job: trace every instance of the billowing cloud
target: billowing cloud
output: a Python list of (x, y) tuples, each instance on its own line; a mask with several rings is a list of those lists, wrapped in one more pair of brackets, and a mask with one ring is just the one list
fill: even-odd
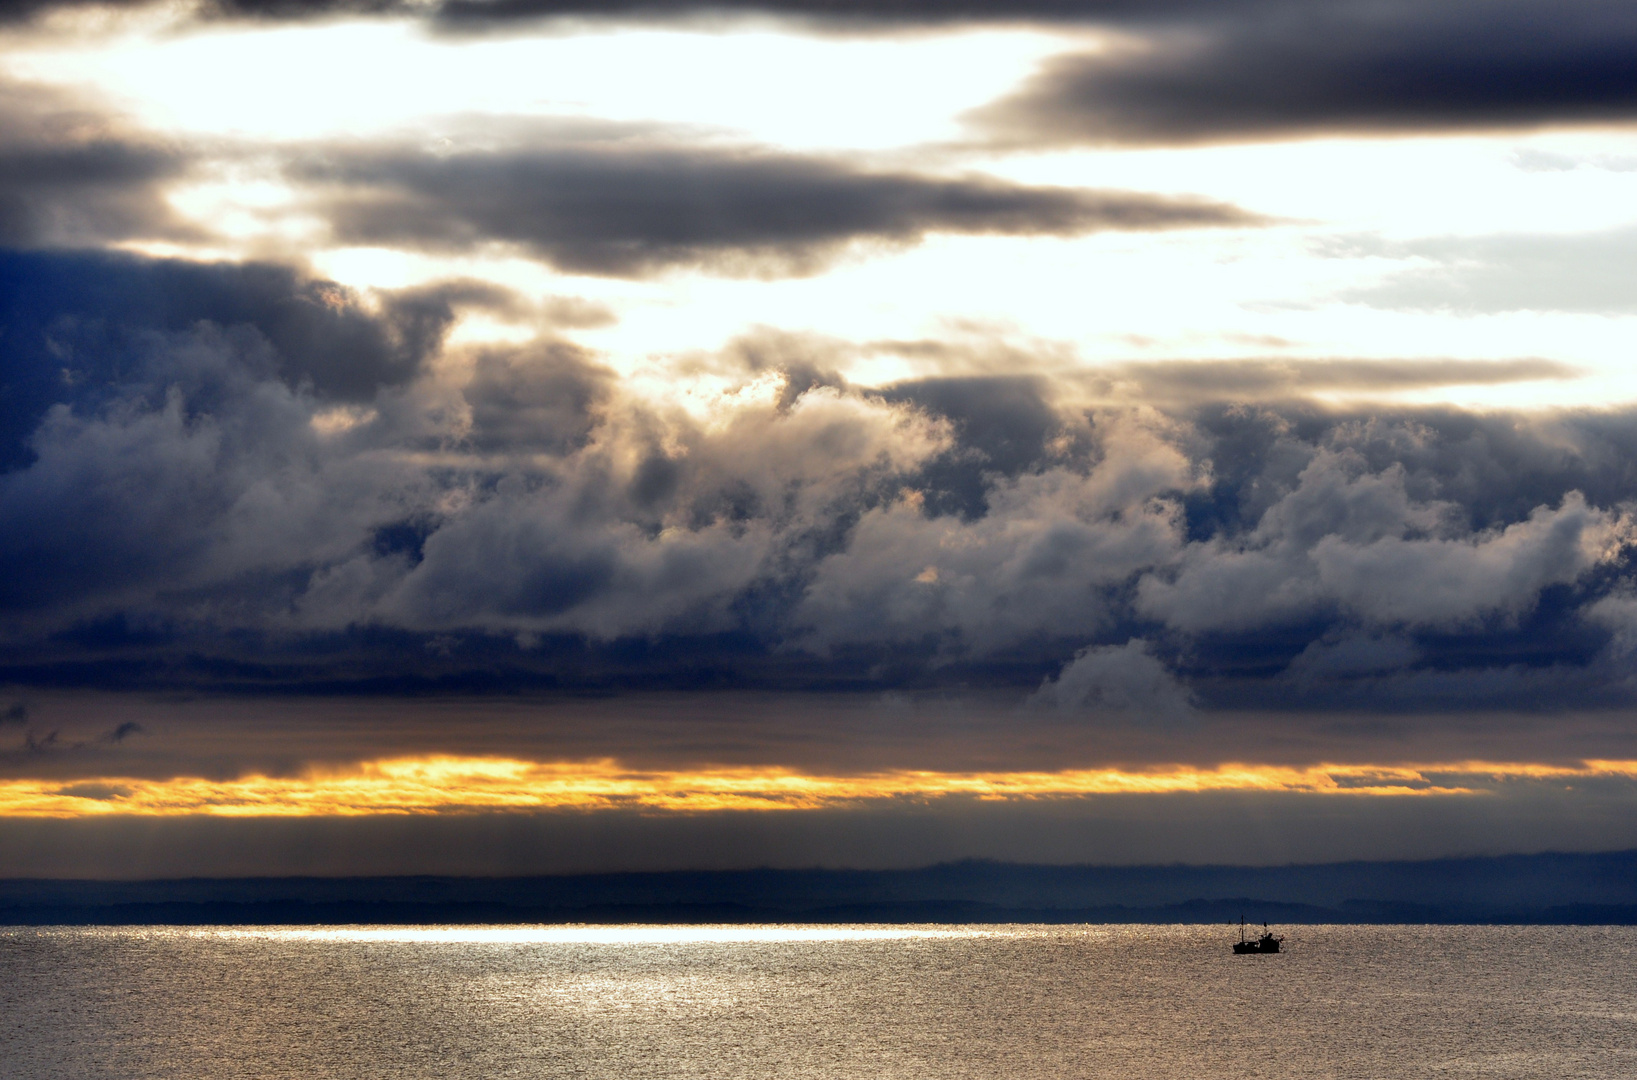
[(831, 648), (843, 643), (929, 641), (946, 653), (992, 653), (1047, 638), (1096, 638), (1119, 619), (1113, 599), (1120, 585), (1149, 567), (1175, 558), (1183, 545), (1177, 495), (1197, 482), (1194, 464), (1159, 430), (1135, 418), (1114, 418), (1095, 463), (1053, 462), (1046, 454), (1015, 478), (989, 473), (986, 511), (974, 519), (926, 512), (926, 497), (915, 491), (898, 502), (871, 510), (859, 520), (847, 549), (829, 555), (817, 565), (795, 618), (808, 627), (807, 645)]
[[(1602, 844), (1632, 832), (1637, 752), (1637, 418), (1613, 358), (1631, 305), (1628, 124), (1637, 112), (1637, 15), (1609, 0), (1335, 0), (0, 0), (8, 76), (0, 82), (0, 568), (0, 873), (405, 872), (905, 861), (944, 857), (1257, 859)], [(1487, 410), (1409, 403), (1484, 400)]]
[[(741, 619), (731, 609), (789, 559), (802, 559), (815, 534), (831, 531), (943, 446), (948, 436), (935, 420), (863, 398), (819, 388), (781, 412), (767, 397), (727, 410), (709, 428), (675, 416), (667, 420), (630, 401), (599, 403), (589, 394), (579, 438), (544, 447), (532, 434), (510, 444), (496, 484), (430, 535), (420, 549), (420, 561), (375, 602), (386, 621), (425, 629), (481, 626), (530, 633), (566, 631), (603, 639), (678, 630), (695, 634), (734, 629)], [(520, 468), (519, 454), (534, 448), (563, 455), (555, 462)], [(356, 603), (341, 610), (346, 622), (359, 618)]]
[(1087, 648), (1075, 654), (1055, 679), (1047, 679), (1030, 701), (1066, 711), (1087, 711), (1098, 715), (1123, 714), (1138, 722), (1173, 723), (1187, 718), (1192, 709), (1189, 691), (1163, 662), (1153, 655), (1148, 641), (1133, 639), (1125, 644)]
[[(589, 349), (548, 335), (528, 345), (438, 348), (451, 304), (495, 301), (459, 284), (369, 300), (273, 266), (179, 266), (158, 259), (12, 255), (37, 273), (7, 277), (14, 314), (58, 296), (58, 315), (14, 316), (7, 337), (38, 342), (7, 357), (18, 374), (38, 364), (53, 392), (18, 420), (28, 448), (0, 478), (0, 559), (31, 572), (6, 577), (4, 670), (34, 678), (214, 683), (226, 672), (268, 684), (435, 678), (636, 685), (927, 687), (961, 685), (1113, 718), (1146, 685), (1152, 711), (1337, 700), (1402, 708), (1551, 695), (1612, 702), (1628, 692), (1618, 659), (1629, 570), (1637, 427), (1628, 413), (1540, 416), (1398, 409), (1345, 416), (1298, 404), (1087, 406), (1080, 380), (1042, 375), (913, 381), (877, 390), (848, 385), (825, 366), (846, 345), (763, 331), (712, 356), (677, 359), (677, 381), (708, 375), (683, 406), (623, 382)], [(68, 283), (106, 295), (94, 336)], [(190, 300), (160, 302), (182, 280)]]
[[(26, 445), (53, 404), (81, 409), (81, 416), (139, 393), (151, 404), (163, 399), (169, 386), (190, 385), (198, 395), (214, 370), (228, 381), (271, 374), (331, 401), (368, 401), (379, 387), (402, 384), (415, 375), (453, 322), (455, 305), (481, 299), (459, 285), (382, 295), (376, 303), (336, 284), (269, 263), (216, 264), (93, 253), (0, 251), (0, 326), (4, 335), (4, 395), (0, 400), (0, 465), (13, 465), (30, 456)], [(223, 366), (208, 358), (224, 351), (234, 357)]]
[[(0, 477), (0, 506), (8, 522), (0, 537), (0, 557), (30, 572), (7, 576), (3, 602), (14, 622), (43, 612), (55, 621), (70, 612), (102, 610), (248, 575), (277, 574), (315, 559), (333, 559), (345, 553), (347, 533), (365, 527), (402, 497), (401, 481), (368, 475), (393, 468), (326, 452), (325, 436), (313, 424), (317, 401), (277, 378), (267, 345), (253, 334), (207, 327), (155, 344), (145, 372), (153, 381), (120, 386), (100, 401), (53, 404), (29, 440), (33, 461)], [(59, 541), (67, 534), (81, 537), (74, 545)]]
[(1458, 525), (1451, 536), (1449, 524), (1457, 508), (1440, 502), (1417, 503), (1408, 496), (1402, 466), (1368, 473), (1361, 454), (1321, 451), (1301, 473), (1294, 489), (1265, 512), (1255, 529), (1241, 539), (1191, 547), (1173, 573), (1146, 577), (1139, 587), (1138, 610), (1190, 631), (1251, 627), (1304, 620), (1334, 607), (1368, 623), (1441, 627), (1473, 622), (1492, 615), (1514, 616), (1532, 606), (1546, 585), (1570, 583), (1613, 558), (1637, 536), (1619, 513), (1589, 508), (1580, 492), (1568, 492), (1559, 507), (1536, 507), (1525, 521), (1475, 535)]
[(833, 159), (775, 152), (658, 144), (624, 133), (621, 139), (571, 133), (561, 144), (532, 149), (525, 138), (514, 149), (427, 153), (404, 149), (358, 150), (338, 147), (290, 166), (293, 178), (317, 190), (310, 197), (341, 242), (463, 251), (485, 244), (514, 245), (571, 272), (635, 277), (670, 267), (699, 267), (731, 275), (773, 276), (814, 273), (850, 244), (911, 245), (929, 233), (1073, 236), (1100, 231), (1253, 226), (1263, 219), (1224, 203), (1130, 192), (1033, 187), (977, 176), (946, 178), (870, 169)]

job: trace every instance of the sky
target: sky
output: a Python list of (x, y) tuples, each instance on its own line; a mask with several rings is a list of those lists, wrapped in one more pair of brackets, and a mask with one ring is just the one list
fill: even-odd
[(495, 874), (763, 866), (915, 866), (964, 857), (1049, 862), (1256, 864), (1637, 848), (1637, 9), (1611, 0), (714, 0), (0, 0), (0, 876)]

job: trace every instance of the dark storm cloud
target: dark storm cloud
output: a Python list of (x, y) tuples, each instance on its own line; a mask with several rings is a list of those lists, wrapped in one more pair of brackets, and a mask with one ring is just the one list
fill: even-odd
[[(6, 526), (0, 529), (0, 559), (29, 571), (5, 575), (0, 602), (13, 618), (122, 600), (242, 573), (277, 575), (334, 543), (324, 533), (335, 524), (380, 514), (379, 499), (393, 506), (402, 493), (395, 482), (364, 479), (371, 466), (329, 459), (314, 413), (411, 380), (452, 321), (451, 298), (434, 288), (387, 296), (376, 311), (341, 287), (271, 264), (201, 264), (95, 253), (0, 253), (0, 317), (7, 469), (0, 481)], [(247, 590), (277, 588), (273, 580), (245, 581)]]
[(400, 384), (413, 377), (453, 321), (455, 305), (477, 301), (467, 286), (431, 287), (387, 295), (377, 311), (348, 289), (272, 263), (214, 264), (97, 253), (0, 251), (0, 457), (0, 466), (14, 466), (28, 458), (27, 443), (53, 404), (93, 409), (138, 391), (161, 397), (178, 376), (170, 368), (186, 350), (182, 343), (208, 333), (232, 341), (252, 369), (259, 363), (294, 386), (309, 386), (324, 398), (367, 401), (381, 386)]
[(560, 341), (531, 349), (488, 351), (475, 357), (473, 376), (461, 394), (470, 410), (471, 424), (467, 440), (476, 449), (501, 453), (533, 450), (561, 454), (581, 448), (590, 440), (596, 425), (596, 409), (612, 395), (614, 374), (592, 363), (581, 350)]
[(1637, 114), (1637, 73), (1628, 60), (1637, 48), (1637, 13), (1629, 5), (1599, 0), (1546, 4), (1525, 0), (1502, 0), (1433, 4), (1389, 0), (1380, 2), (1229, 4), (1171, 20), (1161, 14), (1137, 29), (1139, 38), (1102, 51), (1056, 58), (1015, 95), (973, 115), (978, 127), (1000, 142), (1174, 144), (1326, 134), (1509, 128), (1566, 123), (1624, 122)]
[(192, 160), (183, 150), (151, 138), (123, 131), (106, 117), (90, 112), (60, 93), (0, 80), (0, 246), (23, 246), (93, 244), (136, 237), (180, 237), (188, 234), (162, 197), (163, 185), (185, 173)]
[(949, 179), (865, 169), (837, 160), (760, 151), (648, 146), (571, 139), (550, 149), (434, 154), (402, 150), (352, 151), (339, 148), (292, 166), (292, 176), (318, 189), (313, 198), (340, 241), (462, 250), (492, 241), (520, 245), (567, 271), (632, 277), (676, 266), (699, 266), (718, 273), (768, 275), (813, 273), (852, 242), (912, 244), (929, 232), (1074, 236), (1096, 231), (1255, 226), (1264, 220), (1227, 204), (1130, 192), (1031, 187), (980, 177)]
[(144, 729), (141, 724), (133, 721), (126, 721), (105, 733), (100, 739), (105, 742), (119, 743), (131, 736), (143, 733)]
[[(1303, 405), (1292, 394), (1308, 386), (1426, 385), (1428, 379), (1554, 377), (1562, 370), (1540, 360), (1465, 367), (1348, 361), (1267, 371), (1229, 364), (1214, 388), (1241, 404), (1086, 405), (1083, 382), (1046, 375), (925, 379), (869, 392), (834, 374), (862, 345), (762, 331), (713, 355), (675, 358), (678, 378), (698, 369), (745, 384), (703, 418), (634, 393), (581, 346), (547, 337), (530, 345), (466, 350), (428, 365), (454, 305), (525, 303), (460, 282), (387, 298), (378, 312), (333, 287), (272, 266), (190, 266), (127, 257), (12, 255), (2, 276), (13, 369), (47, 371), (38, 404), (14, 417), (30, 451), (0, 477), (0, 564), (30, 568), (0, 579), (0, 675), (19, 684), (460, 690), (641, 687), (924, 689), (959, 685), (1036, 701), (1031, 717), (1100, 715), (1114, 725), (1187, 724), (1222, 706), (1407, 710), (1630, 700), (1637, 629), (1630, 547), (1637, 536), (1637, 418), (1629, 412), (1526, 415), (1394, 408), (1343, 413)], [(1124, 375), (1178, 383), (1191, 374), (1160, 365)]]
[(985, 514), (991, 489), (997, 477), (1016, 477), (1037, 468), (1048, 456), (1048, 444), (1057, 441), (1060, 454), (1074, 441), (1074, 425), (1067, 425), (1053, 401), (1054, 386), (1044, 377), (1029, 375), (977, 375), (973, 376), (929, 378), (898, 383), (882, 391), (886, 400), (910, 403), (952, 423), (957, 437), (951, 446), (923, 466), (919, 473), (920, 487), (932, 513), (953, 512), (971, 519)]

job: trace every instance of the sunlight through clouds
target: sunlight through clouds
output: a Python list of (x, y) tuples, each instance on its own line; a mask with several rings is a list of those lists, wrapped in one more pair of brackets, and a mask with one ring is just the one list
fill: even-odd
[(1115, 769), (1078, 770), (1055, 773), (943, 773), (907, 771), (851, 776), (804, 775), (786, 770), (744, 768), (671, 773), (624, 769), (616, 761), (558, 762), (434, 757), (367, 762), (350, 771), (323, 772), (297, 778), (252, 776), (230, 781), (178, 778), (166, 781), (107, 778), (62, 782), (0, 780), (0, 816), (172, 815), (205, 814), (228, 816), (342, 816), (482, 811), (631, 810), (672, 813), (817, 810), (881, 800), (931, 800), (963, 798), (991, 801), (1076, 798), (1094, 795), (1154, 795), (1217, 792), (1291, 793), (1342, 796), (1473, 796), (1500, 782), (1637, 779), (1637, 762), (1587, 761), (1578, 766), (1469, 762), (1407, 766), (1321, 765), (1304, 768), (1227, 764), (1211, 769), (1180, 768), (1140, 772)]
[[(480, 812), (672, 819), (779, 810), (786, 825), (896, 807), (941, 820), (1122, 799), (1143, 807), (1290, 794), (1335, 814), (1469, 812), (1492, 828), (1548, 787), (1596, 820), (1632, 779), (1637, 623), (1637, 13), (1608, 0), (1462, 2), (799, 0), (16, 0), (0, 9), (0, 592), (0, 817), (324, 818), (447, 822)], [(338, 701), (364, 702), (390, 719), (347, 727)]]

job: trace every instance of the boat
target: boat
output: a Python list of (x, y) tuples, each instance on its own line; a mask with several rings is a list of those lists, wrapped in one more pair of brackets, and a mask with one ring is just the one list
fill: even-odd
[(1267, 925), (1264, 921), (1264, 932), (1260, 937), (1253, 940), (1247, 938), (1245, 928), (1246, 924), (1243, 915), (1241, 921), (1241, 937), (1239, 942), (1233, 944), (1233, 953), (1241, 954), (1279, 953), (1281, 949), (1282, 936), (1276, 936), (1270, 933)]

